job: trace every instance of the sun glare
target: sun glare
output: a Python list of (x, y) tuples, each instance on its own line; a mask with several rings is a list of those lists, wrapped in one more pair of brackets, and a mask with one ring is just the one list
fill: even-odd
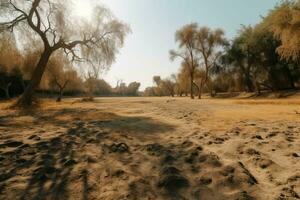
[(74, 11), (75, 15), (78, 15), (76, 16), (84, 18), (86, 19), (90, 19), (92, 12), (92, 6), (90, 2), (85, 0), (74, 0)]

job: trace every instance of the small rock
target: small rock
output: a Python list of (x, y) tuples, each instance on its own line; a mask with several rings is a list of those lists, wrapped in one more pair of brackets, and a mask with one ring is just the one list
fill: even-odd
[(263, 140), (263, 139), (260, 135), (256, 135), (254, 138), (261, 140)]
[(292, 156), (298, 158), (300, 157), (297, 153), (292, 153)]

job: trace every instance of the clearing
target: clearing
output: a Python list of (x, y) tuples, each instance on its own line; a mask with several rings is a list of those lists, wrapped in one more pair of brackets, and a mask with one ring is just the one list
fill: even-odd
[[(45, 100), (41, 108), (28, 111), (20, 111), (5, 109), (0, 110), (0, 199), (101, 199), (105, 200), (146, 199), (197, 199), (201, 200), (222, 199), (299, 199), (300, 189), (300, 115), (294, 111), (300, 111), (300, 99), (267, 99), (263, 100), (214, 99), (192, 100), (185, 98), (141, 98), (98, 98), (93, 102), (81, 102), (77, 99), (68, 99), (59, 104), (51, 100)], [(0, 107), (4, 108), (7, 104), (1, 103)]]

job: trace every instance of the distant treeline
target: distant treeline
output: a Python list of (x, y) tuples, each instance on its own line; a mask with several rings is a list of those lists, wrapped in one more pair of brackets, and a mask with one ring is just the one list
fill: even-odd
[[(66, 76), (58, 78), (46, 73), (44, 79), (41, 84), (37, 91), (38, 94), (50, 97), (56, 97), (62, 98), (62, 95), (69, 96), (81, 96), (90, 95), (90, 91), (93, 96), (139, 96), (139, 91), (140, 83), (136, 82), (133, 82), (128, 85), (121, 83), (116, 86), (118, 87), (113, 87), (103, 79), (89, 79), (85, 80), (77, 76), (77, 71), (69, 71), (70, 75), (72, 72), (73, 76)], [(0, 99), (8, 99), (12, 98), (17, 97), (23, 93), (25, 89), (29, 82), (29, 80), (24, 79), (24, 75), (18, 70), (15, 70), (8, 72), (4, 70), (3, 71), (4, 67), (0, 67)]]
[(254, 26), (242, 26), (240, 30), (232, 40), (229, 40), (224, 37), (224, 32), (220, 29), (213, 30), (207, 27), (199, 27), (197, 23), (188, 24), (177, 31), (175, 35), (175, 39), (178, 44), (178, 49), (169, 51), (171, 60), (178, 59), (182, 60), (180, 71), (170, 77), (163, 80), (157, 76), (153, 78), (156, 85), (157, 86), (146, 88), (145, 95), (153, 96), (172, 95), (177, 94), (180, 96), (189, 94), (193, 99), (196, 94), (200, 99), (202, 92), (209, 92), (213, 97), (216, 93), (223, 92), (255, 92), (258, 96), (262, 90), (275, 91), (290, 89), (299, 89), (300, 85), (300, 16), (300, 0), (284, 1), (273, 9), (260, 23)]
[[(91, 75), (90, 74), (86, 76), (79, 74), (72, 64), (62, 53), (59, 52), (52, 56), (47, 66), (47, 70), (44, 74), (37, 90), (38, 93), (53, 96), (58, 96), (59, 100), (60, 100), (63, 94), (70, 96), (86, 95), (107, 96), (137, 96), (140, 83), (136, 82), (133, 82), (128, 85), (121, 83), (114, 88), (112, 87), (104, 80)], [(24, 54), (21, 54), (17, 47), (14, 39), (12, 35), (8, 33), (1, 33), (0, 38), (0, 99), (7, 99), (19, 96), (23, 93), (31, 78), (40, 54), (39, 51), (28, 51)]]

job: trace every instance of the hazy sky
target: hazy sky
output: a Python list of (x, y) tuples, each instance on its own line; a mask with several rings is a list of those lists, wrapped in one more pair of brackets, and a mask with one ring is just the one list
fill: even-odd
[(116, 62), (104, 77), (109, 83), (115, 86), (118, 79), (122, 79), (127, 83), (134, 81), (142, 82), (141, 90), (152, 85), (152, 78), (155, 74), (164, 77), (169, 76), (170, 74), (178, 71), (181, 62), (171, 62), (169, 59), (169, 50), (177, 47), (174, 41), (174, 33), (182, 26), (188, 23), (197, 22), (200, 26), (219, 27), (224, 29), (227, 37), (232, 38), (243, 23), (247, 25), (256, 23), (260, 21), (260, 17), (266, 14), (268, 10), (273, 8), (279, 0), (102, 0), (106, 4), (119, 19), (129, 24), (132, 30), (132, 34), (127, 37), (125, 45), (118, 56)]

